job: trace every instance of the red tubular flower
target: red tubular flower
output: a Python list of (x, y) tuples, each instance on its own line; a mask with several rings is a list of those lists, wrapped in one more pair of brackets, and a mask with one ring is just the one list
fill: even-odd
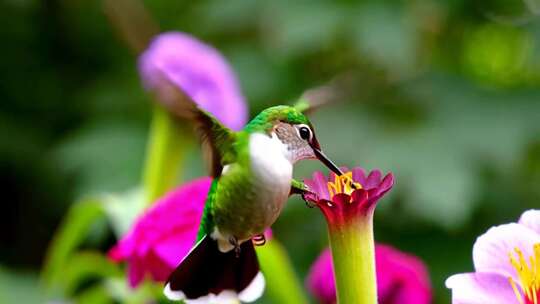
[(343, 166), (342, 171), (347, 173), (340, 177), (332, 172), (328, 178), (320, 171), (313, 173), (313, 179), (307, 179), (303, 181), (308, 187), (311, 192), (305, 195), (306, 200), (315, 204), (320, 208), (327, 220), (330, 228), (336, 225), (342, 225), (355, 220), (361, 217), (368, 217), (372, 216), (376, 204), (381, 197), (393, 187), (394, 179), (392, 172), (382, 178), (382, 173), (378, 169), (371, 172), (366, 176), (365, 171), (358, 166), (351, 171)]
[(377, 289), (375, 269), (375, 253), (373, 233), (373, 215), (376, 204), (381, 197), (392, 188), (394, 181), (393, 175), (389, 173), (383, 178), (380, 170), (375, 170), (366, 175), (362, 168), (357, 167), (351, 171), (346, 168), (342, 168), (344, 175), (338, 176), (332, 173), (328, 178), (319, 172), (314, 173), (313, 178), (304, 181), (311, 193), (305, 194), (305, 199), (318, 207), (326, 218), (333, 261), (335, 269), (335, 281), (337, 293), (337, 302), (344, 303), (373, 304), (377, 302)]

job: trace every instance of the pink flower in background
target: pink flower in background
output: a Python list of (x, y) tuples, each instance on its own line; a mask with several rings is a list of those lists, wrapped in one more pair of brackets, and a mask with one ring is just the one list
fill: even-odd
[(400, 251), (388, 245), (377, 244), (375, 249), (376, 255), (376, 268), (381, 271), (377, 271), (377, 278), (379, 303), (384, 304), (391, 304), (398, 303), (405, 304), (409, 303), (422, 304), (426, 304), (431, 303), (431, 285), (427, 269), (423, 262), (418, 258), (414, 256)]
[[(377, 244), (375, 247), (377, 286), (378, 284), (377, 292), (380, 304), (426, 304), (431, 303), (431, 286), (428, 273), (424, 264), (416, 257), (402, 252), (390, 246), (381, 244)], [(325, 304), (331, 304), (336, 303), (336, 290), (333, 272), (333, 265), (331, 253), (329, 249), (325, 249), (312, 266), (307, 279), (307, 285), (309, 290), (320, 303)]]
[[(235, 130), (239, 130), (246, 124), (248, 117), (247, 106), (233, 71), (225, 59), (217, 50), (187, 34), (178, 32), (167, 32), (159, 35), (153, 40), (148, 48), (139, 58), (139, 69), (145, 88), (159, 93), (167, 90), (169, 82), (175, 85), (189, 96), (203, 109), (213, 114), (223, 124)], [(167, 81), (162, 81), (165, 76)]]
[(116, 262), (127, 261), (128, 265), (128, 279), (131, 287), (136, 287), (149, 274), (153, 280), (164, 281), (194, 245), (203, 211), (204, 205), (211, 182), (211, 177), (203, 177), (185, 184), (170, 192), (160, 199), (138, 219), (132, 228), (109, 252), (109, 257)]
[(477, 239), (473, 248), (473, 259), (475, 272), (458, 274), (449, 277), (446, 281), (446, 286), (452, 290), (452, 303), (457, 304), (535, 304), (540, 303), (540, 210), (529, 210), (522, 214), (518, 222), (493, 227)]

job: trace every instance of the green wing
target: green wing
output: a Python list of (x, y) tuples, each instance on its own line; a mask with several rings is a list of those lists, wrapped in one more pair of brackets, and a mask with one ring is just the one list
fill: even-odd
[(190, 122), (201, 140), (205, 157), (209, 166), (209, 172), (212, 177), (219, 177), (222, 171), (223, 166), (236, 160), (236, 154), (233, 146), (236, 140), (236, 133), (224, 126), (211, 114), (199, 108), (195, 102), (187, 95), (164, 77), (162, 80), (164, 84), (169, 84), (166, 89), (158, 91), (158, 99), (163, 101), (163, 105), (177, 118)]
[(202, 216), (197, 237), (197, 243), (201, 239), (207, 234), (211, 234), (214, 229), (214, 222), (212, 212), (213, 207), (215, 200), (217, 189), (219, 185), (218, 179), (214, 179), (212, 182), (205, 204), (204, 212)]
[(236, 141), (236, 133), (225, 127), (214, 117), (210, 114), (197, 108), (194, 121), (196, 131), (201, 139), (207, 162), (209, 165), (211, 177), (220, 177), (224, 165), (234, 162), (236, 158), (234, 144)]

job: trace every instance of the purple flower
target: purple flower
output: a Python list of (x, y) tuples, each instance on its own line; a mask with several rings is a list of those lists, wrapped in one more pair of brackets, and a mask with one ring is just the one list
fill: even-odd
[(148, 274), (154, 281), (164, 281), (189, 251), (195, 242), (208, 191), (211, 183), (211, 178), (203, 177), (185, 184), (170, 192), (160, 199), (138, 219), (132, 228), (109, 252), (109, 257), (116, 262), (127, 261), (128, 265), (128, 280), (131, 287), (136, 287)]
[(529, 210), (522, 214), (518, 222), (493, 227), (477, 239), (473, 248), (473, 259), (475, 272), (458, 274), (449, 277), (446, 281), (446, 286), (452, 290), (452, 304), (478, 304), (482, 303), (497, 304), (535, 304), (540, 303), (540, 210)]
[[(377, 286), (378, 302), (382, 304), (426, 304), (431, 303), (431, 288), (429, 276), (425, 266), (421, 260), (414, 256), (402, 252), (388, 245), (376, 244), (375, 249)], [(320, 303), (325, 304), (331, 304), (336, 303), (336, 290), (334, 278), (334, 271), (331, 253), (329, 249), (325, 249), (312, 266), (307, 279), (307, 285), (309, 290)]]
[(170, 102), (166, 99), (169, 83), (174, 84), (188, 95), (203, 109), (213, 114), (223, 124), (235, 130), (240, 130), (247, 121), (247, 107), (233, 71), (225, 59), (217, 50), (187, 34), (178, 32), (170, 32), (161, 34), (154, 39), (148, 48), (139, 58), (139, 69), (144, 86), (149, 90), (156, 92), (162, 102)]

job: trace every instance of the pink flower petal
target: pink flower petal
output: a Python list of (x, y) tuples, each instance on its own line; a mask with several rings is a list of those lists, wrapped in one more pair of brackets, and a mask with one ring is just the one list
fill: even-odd
[(388, 173), (378, 185), (374, 188), (368, 189), (368, 191), (370, 195), (370, 200), (374, 201), (376, 202), (393, 187), (394, 181), (394, 177), (392, 173)]
[(364, 169), (360, 167), (356, 167), (352, 170), (353, 176), (353, 180), (363, 185), (366, 184), (366, 178)]
[(532, 230), (536, 232), (538, 234), (540, 234), (540, 210), (528, 210), (522, 214), (518, 222), (520, 224), (527, 227)]
[(334, 272), (331, 252), (328, 248), (324, 250), (311, 267), (306, 281), (307, 287), (312, 294), (321, 302), (319, 303), (328, 304), (335, 303), (336, 299), (336, 290), (334, 278)]
[[(192, 98), (200, 107), (216, 116), (223, 124), (235, 130), (239, 130), (246, 124), (248, 116), (246, 104), (234, 72), (224, 57), (214, 48), (185, 33), (177, 32), (167, 32), (155, 37), (148, 48), (139, 58), (139, 69), (145, 88), (157, 92), (166, 92), (170, 82), (176, 86)], [(161, 102), (170, 102), (165, 99)]]
[(120, 262), (124, 260), (132, 254), (133, 252), (134, 243), (133, 238), (129, 237), (125, 237), (127, 238), (123, 239), (110, 250), (107, 254), (109, 258), (115, 262)]
[[(375, 204), (379, 198), (392, 188), (394, 181), (394, 177), (392, 173), (387, 174), (383, 179), (380, 170), (371, 171), (367, 177), (365, 177), (365, 172), (360, 166), (352, 169), (353, 180), (360, 183), (363, 187), (363, 189), (370, 193), (370, 201)], [(330, 201), (331, 199), (328, 190), (328, 182), (334, 180), (336, 175), (331, 171), (327, 178), (321, 171), (316, 171), (313, 175), (313, 179), (305, 179), (304, 182), (315, 195), (306, 195), (307, 199), (313, 202), (320, 200)], [(347, 172), (352, 171), (345, 167), (340, 167), (343, 172)]]
[(121, 251), (120, 247), (117, 245), (110, 249), (108, 253), (107, 252), (107, 257), (114, 262), (120, 262), (124, 260), (125, 258), (125, 256)]
[(266, 241), (268, 241), (272, 239), (273, 237), (273, 232), (271, 228), (267, 228), (264, 232), (264, 234)]
[(130, 286), (130, 287), (134, 288), (140, 284), (143, 281), (145, 272), (144, 264), (140, 259), (140, 258), (135, 256), (129, 259), (128, 268), (127, 275), (128, 273), (128, 282)]
[(380, 244), (376, 244), (375, 250), (376, 258), (377, 276), (378, 294), (381, 303), (386, 303), (390, 304), (397, 303), (431, 304), (431, 285), (428, 272), (421, 260), (414, 256), (400, 251), (388, 245)]
[(166, 280), (172, 271), (175, 269), (176, 265), (172, 267), (160, 257), (153, 252), (152, 252), (145, 256), (144, 263), (153, 280), (158, 282), (162, 282)]
[(379, 186), (380, 191), (379, 192), (379, 196), (381, 193), (385, 193), (388, 191), (393, 187), (395, 179), (394, 180), (394, 176), (392, 173), (388, 173), (383, 179)]
[[(178, 265), (191, 249), (196, 240), (196, 236), (197, 232), (196, 231), (190, 235), (182, 233), (172, 236), (167, 239), (161, 241), (154, 246), (153, 249), (156, 255), (166, 263), (172, 270)], [(191, 240), (191, 242), (186, 242), (186, 240)]]
[(509, 260), (509, 255), (515, 252), (515, 248), (519, 248), (527, 258), (532, 255), (533, 249), (533, 245), (540, 242), (540, 235), (534, 231), (520, 224), (512, 223), (490, 228), (487, 232), (478, 238), (475, 243), (473, 249), (473, 261), (477, 272), (497, 273), (506, 278), (512, 276), (515, 281), (519, 281), (516, 276), (517, 274)]
[(452, 290), (452, 304), (518, 304), (518, 301), (507, 278), (497, 273), (464, 273), (451, 276), (446, 281), (446, 286)]
[(381, 180), (382, 174), (380, 170), (373, 170), (368, 176), (363, 187), (368, 190), (374, 188), (378, 187)]
[(307, 179), (304, 181), (309, 188), (311, 192), (315, 193), (317, 195), (318, 199), (323, 199), (328, 200), (330, 199), (327, 186), (328, 179), (327, 178), (322, 172), (318, 171), (316, 171), (313, 175), (313, 179)]

